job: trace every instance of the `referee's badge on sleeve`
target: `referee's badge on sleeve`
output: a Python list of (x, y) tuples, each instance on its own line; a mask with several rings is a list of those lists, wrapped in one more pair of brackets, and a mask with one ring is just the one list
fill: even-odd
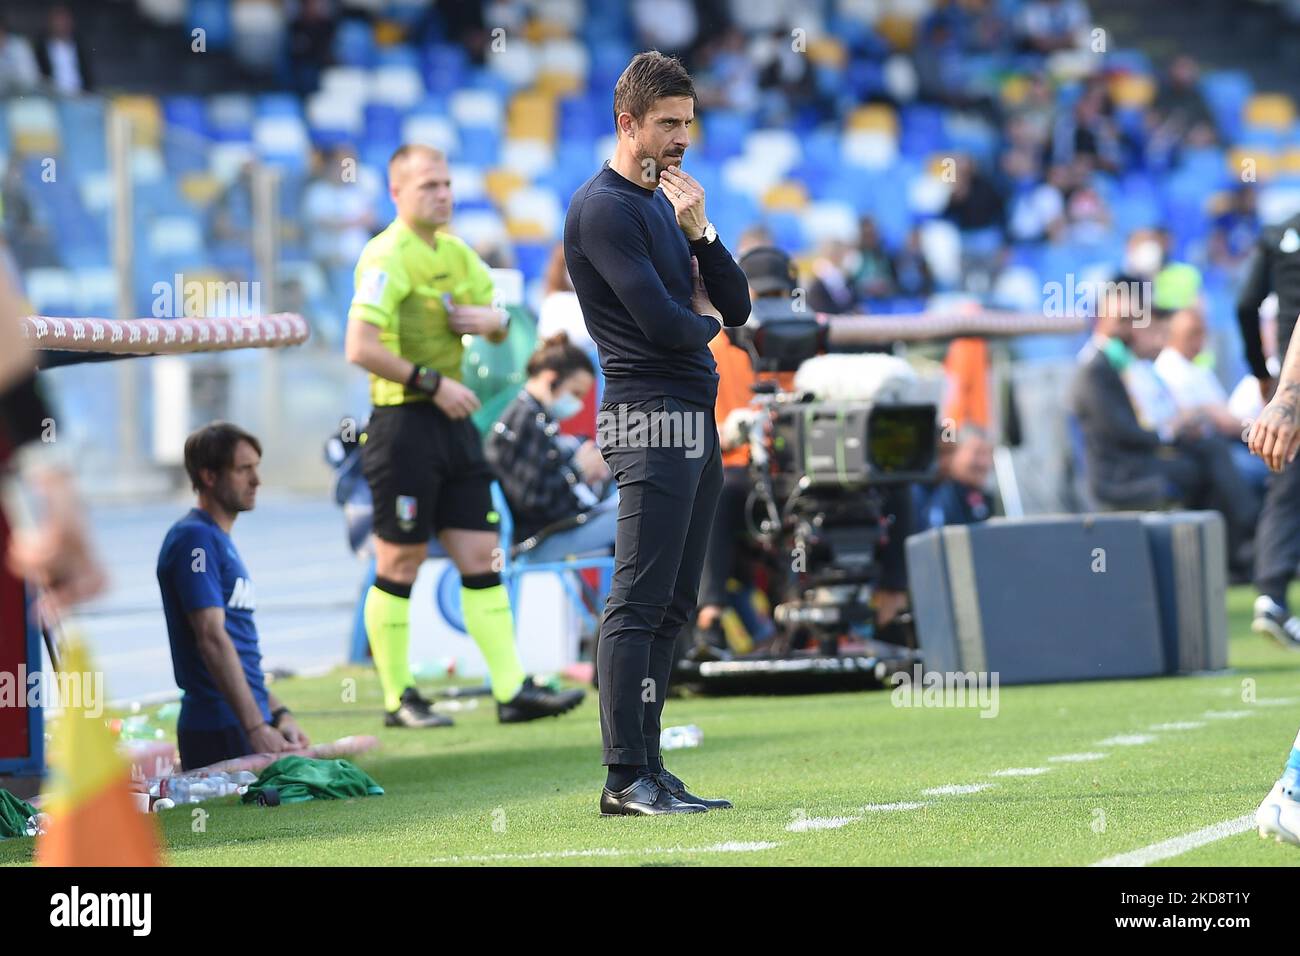
[(415, 519), (417, 512), (417, 499), (412, 496), (404, 496), (398, 495), (395, 500), (396, 515), (399, 525), (403, 531), (411, 531), (414, 527)]
[(354, 301), (359, 304), (374, 305), (379, 305), (388, 277), (385, 271), (378, 269), (369, 269), (362, 274), (358, 282)]

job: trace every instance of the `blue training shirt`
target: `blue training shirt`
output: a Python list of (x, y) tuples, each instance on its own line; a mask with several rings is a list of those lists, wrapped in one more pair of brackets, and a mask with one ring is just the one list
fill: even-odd
[(195, 634), (186, 614), (203, 608), (222, 607), (225, 612), (225, 629), (239, 657), (247, 682), (265, 720), (270, 721), (270, 712), (254, 619), (255, 600), (251, 578), (231, 539), (206, 512), (196, 507), (169, 529), (159, 554), (157, 573), (167, 625), (175, 678), (183, 693), (177, 730), (216, 730), (240, 726), (240, 720), (224, 698), (198, 650)]

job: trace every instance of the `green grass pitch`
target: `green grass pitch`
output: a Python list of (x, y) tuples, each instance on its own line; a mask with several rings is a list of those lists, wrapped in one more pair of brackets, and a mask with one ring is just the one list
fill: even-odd
[[(666, 725), (695, 723), (705, 731), (701, 747), (668, 753), (668, 766), (702, 795), (728, 795), (737, 809), (675, 818), (602, 818), (596, 809), (600, 785), (598, 712), (594, 691), (573, 715), (524, 725), (499, 726), (489, 701), (457, 714), (455, 728), (420, 731), (380, 729), (379, 688), (371, 672), (350, 668), (322, 678), (285, 680), (275, 687), (316, 741), (357, 733), (377, 733), (383, 747), (357, 760), (386, 790), (385, 796), (342, 802), (320, 801), (268, 809), (238, 805), (234, 797), (206, 803), (204, 826), (196, 833), (190, 806), (160, 814), (169, 862), (176, 865), (824, 865), (1085, 865), (1252, 813), (1278, 775), (1300, 721), (1300, 656), (1249, 633), (1250, 590), (1239, 587), (1229, 592), (1232, 671), (1224, 675), (1001, 688), (997, 718), (981, 718), (978, 709), (895, 708), (889, 692), (668, 701)], [(1296, 865), (1300, 849), (1261, 840), (1252, 829), (1165, 860), (1162, 865)], [(29, 863), (33, 840), (0, 841), (0, 864)], [(984, 789), (927, 796), (926, 789), (982, 785)], [(1049, 760), (1066, 754), (1106, 754), (1102, 759), (1071, 762)], [(356, 703), (344, 703), (344, 680), (356, 680)], [(1047, 772), (997, 775), (1040, 768)]]

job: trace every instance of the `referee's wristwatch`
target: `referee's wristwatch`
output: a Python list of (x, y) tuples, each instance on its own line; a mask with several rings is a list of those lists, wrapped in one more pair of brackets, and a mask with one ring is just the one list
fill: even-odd
[(690, 241), (689, 245), (696, 247), (711, 245), (717, 240), (717, 232), (715, 226), (710, 222), (707, 223), (701, 236), (694, 240)]

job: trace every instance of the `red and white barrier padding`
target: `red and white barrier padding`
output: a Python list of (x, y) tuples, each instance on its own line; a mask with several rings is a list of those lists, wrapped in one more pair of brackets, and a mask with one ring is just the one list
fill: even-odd
[(275, 348), (303, 344), (310, 336), (310, 326), (302, 316), (291, 313), (278, 313), (273, 315), (245, 318), (145, 318), (125, 320), (31, 316), (20, 319), (19, 324), (25, 338), (34, 349), (141, 355), (174, 354), (256, 348)]
[(929, 312), (908, 314), (856, 315), (827, 315), (830, 343), (839, 347), (905, 341), (917, 341), (964, 337), (997, 337), (1036, 334), (1070, 334), (1084, 331), (1087, 327), (1086, 318), (1073, 316), (1051, 317), (1038, 313), (1017, 313), (980, 309), (945, 312)]

